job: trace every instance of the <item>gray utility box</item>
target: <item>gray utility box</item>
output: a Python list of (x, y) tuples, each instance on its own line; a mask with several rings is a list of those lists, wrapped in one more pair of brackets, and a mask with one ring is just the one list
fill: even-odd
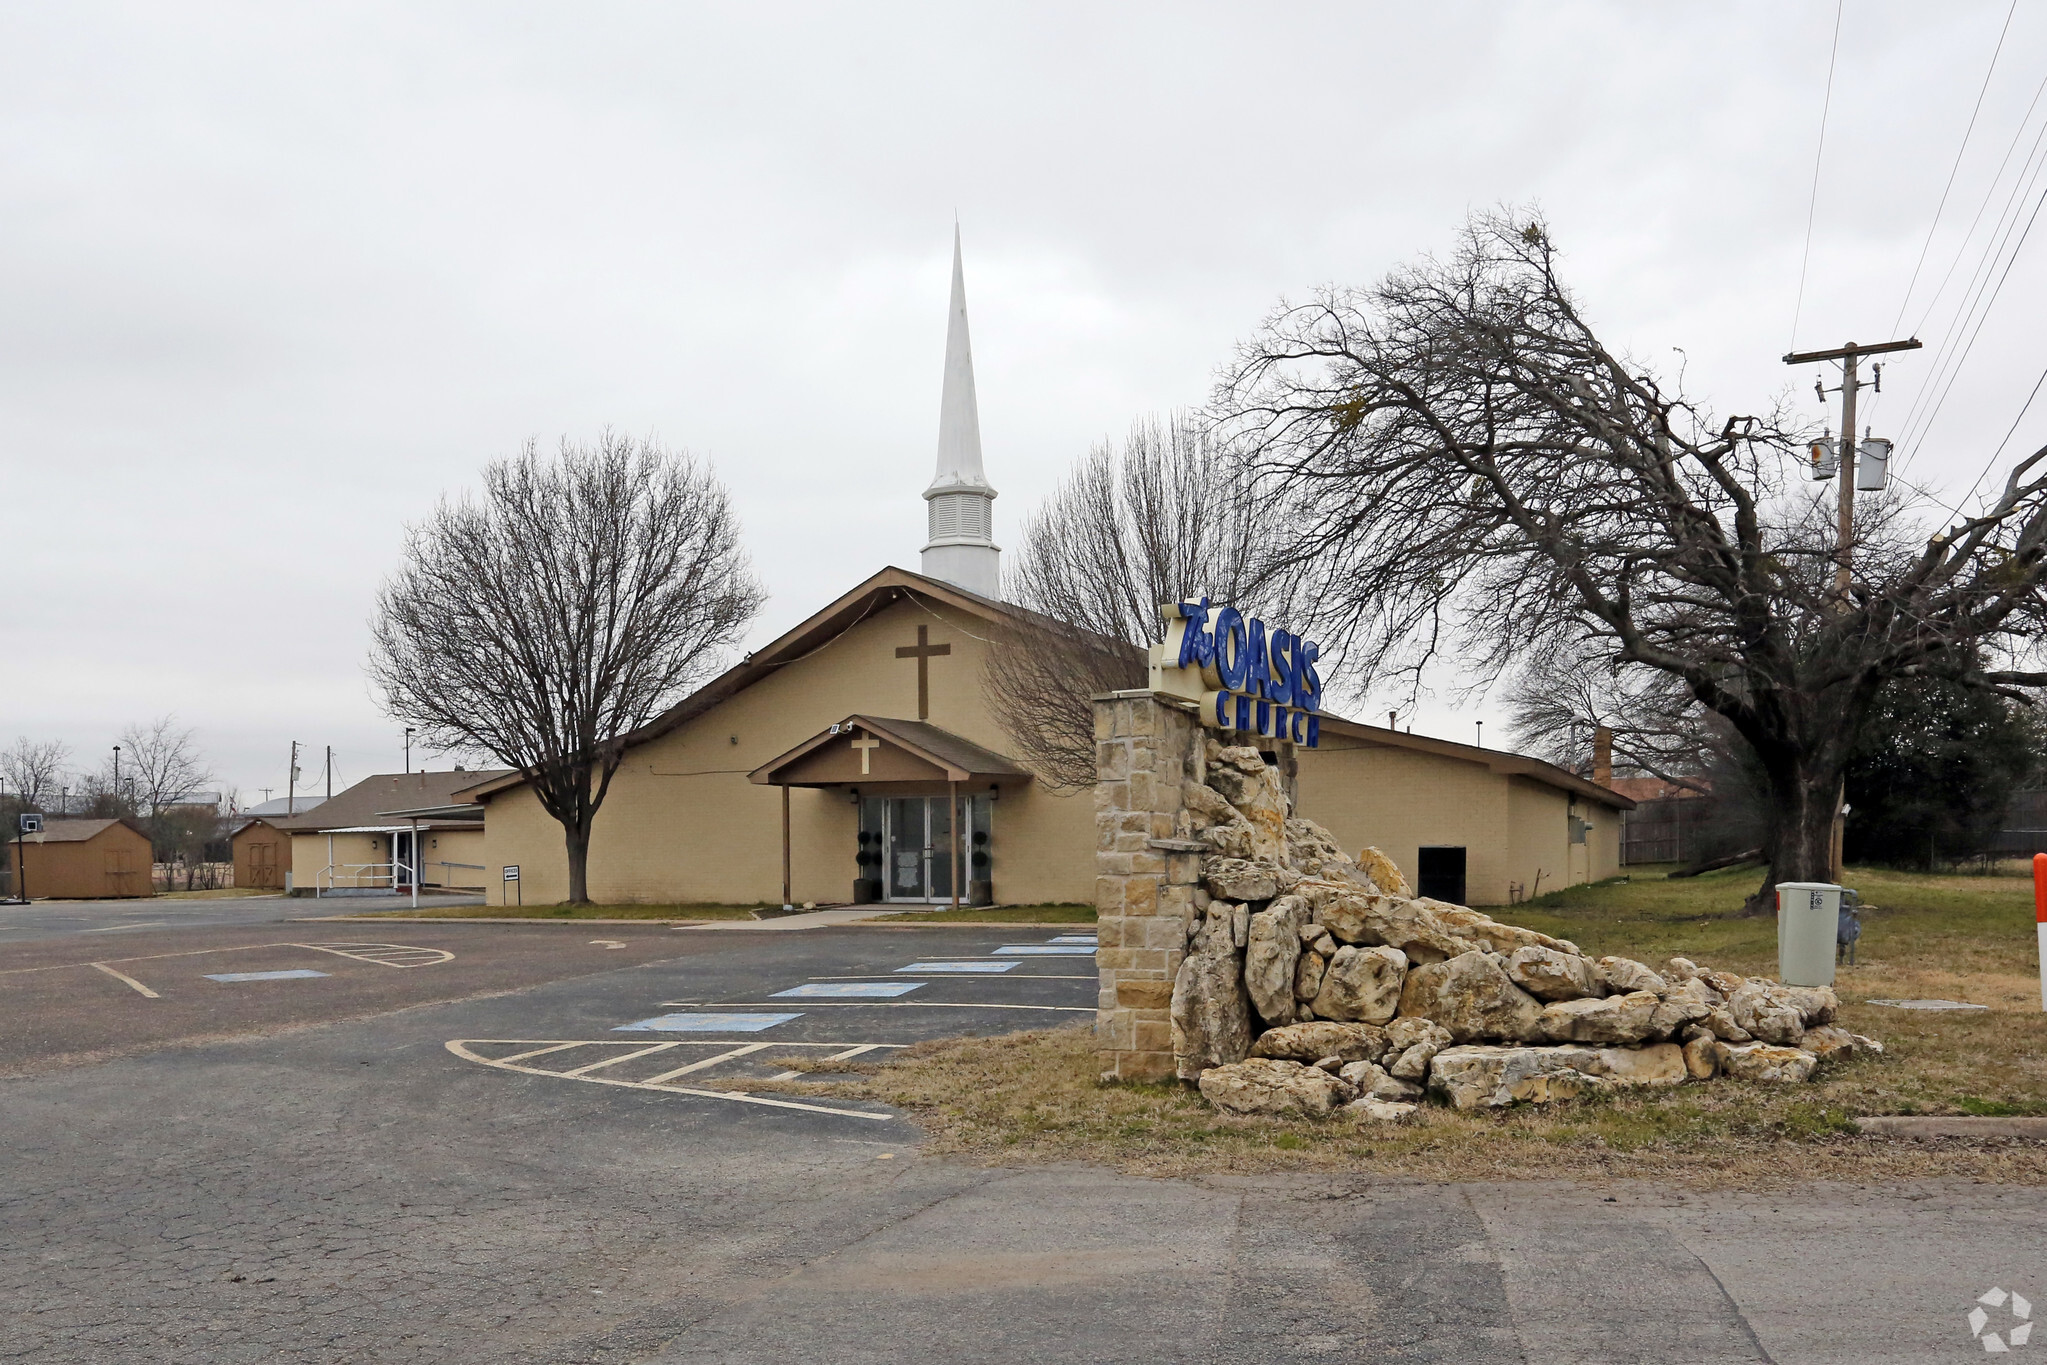
[(1810, 987), (1831, 986), (1835, 978), (1836, 949), (1843, 888), (1831, 883), (1777, 883), (1779, 959), (1779, 978), (1784, 984)]

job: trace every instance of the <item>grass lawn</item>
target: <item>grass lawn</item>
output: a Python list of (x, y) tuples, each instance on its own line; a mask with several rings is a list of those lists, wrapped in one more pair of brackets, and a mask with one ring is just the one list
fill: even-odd
[[(1922, 876), (1851, 868), (1846, 879), (1866, 900), (1859, 966), (1840, 970), (1841, 1024), (1884, 1041), (1887, 1055), (1831, 1064), (1810, 1084), (1779, 1087), (1726, 1080), (1497, 1113), (1459, 1113), (1429, 1104), (1410, 1122), (1385, 1125), (1227, 1118), (1182, 1085), (1101, 1085), (1086, 1026), (926, 1044), (844, 1081), (786, 1083), (789, 1090), (870, 1097), (907, 1108), (929, 1134), (933, 1150), (997, 1162), (1087, 1160), (1155, 1174), (1284, 1169), (1366, 1170), (1435, 1179), (1652, 1178), (1692, 1185), (1757, 1186), (1818, 1179), (1858, 1182), (1936, 1177), (2047, 1184), (2047, 1144), (1990, 1140), (1919, 1142), (1863, 1138), (1851, 1132), (1852, 1117), (1887, 1114), (2047, 1114), (2047, 1015), (2041, 1012), (2029, 881), (2019, 877)], [(1573, 941), (1594, 955), (1616, 953), (1658, 964), (1673, 953), (1744, 974), (1775, 974), (1774, 920), (1738, 914), (1762, 874), (1745, 868), (1678, 882), (1636, 872), (1632, 881), (1562, 890), (1496, 915)], [(1988, 1005), (1986, 1012), (1924, 1013), (1868, 1005), (1870, 998), (1941, 997)]]
[(502, 918), (552, 920), (624, 919), (668, 921), (742, 920), (754, 918), (755, 906), (685, 904), (667, 905), (629, 904), (625, 905), (531, 906), (470, 905), (371, 912), (379, 917), (401, 919)]
[(1093, 905), (1063, 904), (1043, 904), (1026, 906), (966, 907), (956, 910), (913, 911), (876, 915), (875, 920), (889, 922), (947, 923), (1020, 923), (1095, 924), (1097, 916)]

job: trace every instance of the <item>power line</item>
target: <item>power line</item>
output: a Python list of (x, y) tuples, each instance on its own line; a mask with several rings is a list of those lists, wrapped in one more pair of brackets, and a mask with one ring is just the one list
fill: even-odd
[[(2043, 191), (2004, 264), (2004, 268), (1986, 297), (1980, 287), (1974, 288), (1975, 298), (1957, 319), (1957, 329), (1943, 344), (1949, 348), (1962, 330), (1968, 330), (1968, 339), (1959, 352), (1948, 351), (1953, 357), (1951, 364), (1945, 356), (1938, 364), (1946, 366), (1946, 375), (1938, 397), (1919, 423), (1906, 458), (1911, 458), (1923, 443), (1952, 389), (1987, 320), (2044, 204), (2047, 204), (2047, 191)], [(2003, 255), (2003, 241), (2010, 241), (2011, 229), (2018, 225), (2014, 218), (1986, 262), (1993, 269), (1998, 256)], [(2047, 168), (2047, 161), (2043, 161), (2023, 188), (2028, 195), (2042, 168)], [(1941, 382), (1937, 372), (1926, 391), (1931, 392), (1932, 382)], [(1908, 414), (1907, 427), (1913, 424)], [(2043, 134), (2047, 134), (2047, 125), (2043, 125)], [(1983, 284), (1990, 282), (1986, 273)]]
[(1957, 174), (1967, 148), (2019, 0), (2012, 0), (1969, 120), (1917, 261), (1891, 332), (1895, 336), (1928, 253)]
[(2028, 398), (1998, 446), (1960, 502), (1965, 503), (1974, 496), (1977, 489), (1995, 464), (2026, 414), (2038, 396), (2043, 386), (2047, 384), (2047, 369), (2043, 369)]
[(1837, 10), (1831, 46), (1818, 144), (1816, 150), (1812, 189), (1809, 202), (1808, 221), (1791, 332), (1791, 349), (1796, 350), (1796, 331), (1802, 308), (1802, 298), (1806, 280), (1813, 234), (1824, 142), (1831, 100), (1831, 87), (1834, 75), (1842, 16), (1845, 0), (1837, 0)]

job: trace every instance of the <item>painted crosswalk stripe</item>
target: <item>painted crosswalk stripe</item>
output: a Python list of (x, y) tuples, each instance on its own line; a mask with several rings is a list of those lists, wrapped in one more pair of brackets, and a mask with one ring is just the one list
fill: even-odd
[(996, 954), (1014, 956), (1091, 956), (1097, 951), (1094, 947), (1079, 945), (1008, 945), (996, 948)]
[(669, 1014), (615, 1027), (612, 1031), (706, 1032), (758, 1032), (801, 1017), (798, 1013), (751, 1013), (747, 1014)]
[(1093, 934), (1082, 935), (1081, 934), (1056, 936), (1049, 941), (1056, 945), (1075, 944), (1098, 945), (1098, 936)]
[(917, 962), (893, 970), (900, 973), (923, 973), (932, 974), (965, 973), (983, 974), (1007, 972), (1022, 964), (1014, 962), (969, 961), (943, 961), (939, 962)]
[(327, 977), (327, 973), (309, 969), (292, 969), (286, 970), (212, 974), (206, 974), (206, 979), (227, 983), (276, 980), (318, 978)]
[(771, 998), (884, 998), (900, 996), (921, 988), (924, 983), (868, 982), (830, 983), (813, 982), (773, 993)]

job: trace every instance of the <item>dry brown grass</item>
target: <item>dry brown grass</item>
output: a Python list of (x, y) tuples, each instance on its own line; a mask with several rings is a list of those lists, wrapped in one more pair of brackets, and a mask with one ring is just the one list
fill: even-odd
[[(1504, 1113), (1460, 1113), (1428, 1105), (1411, 1121), (1392, 1125), (1227, 1118), (1181, 1084), (1102, 1086), (1090, 1031), (1081, 1027), (924, 1044), (847, 1079), (784, 1083), (792, 1091), (873, 1099), (903, 1108), (926, 1130), (932, 1152), (1003, 1163), (1083, 1160), (1158, 1175), (1221, 1171), (1366, 1171), (1443, 1180), (1647, 1178), (1704, 1187), (1954, 1178), (2025, 1184), (2047, 1184), (2047, 1142), (1905, 1142), (1857, 1136), (1850, 1120), (1880, 1114), (2047, 1114), (2047, 1024), (2034, 971), (2029, 886), (2016, 878), (1928, 877), (1857, 871), (1848, 879), (1881, 907), (1867, 916), (1861, 966), (1841, 973), (1842, 1024), (1885, 1041), (1887, 1054), (1828, 1066), (1807, 1086), (1765, 1086), (1725, 1080)], [(1502, 913), (1502, 917), (1572, 938), (1590, 951), (1659, 960), (1677, 951), (1738, 972), (1774, 972), (1774, 924), (1736, 914), (1755, 873), (1574, 889)], [(1990, 1006), (1984, 1013), (1910, 1013), (1864, 1003), (1884, 997), (1946, 997)]]
[(1745, 1085), (1723, 1080), (1666, 1091), (1495, 1113), (1464, 1113), (1427, 1105), (1412, 1120), (1394, 1124), (1240, 1119), (1219, 1115), (1185, 1085), (1101, 1085), (1090, 1030), (1078, 1027), (923, 1044), (845, 1081), (784, 1082), (777, 1091), (871, 1099), (903, 1108), (925, 1130), (929, 1152), (1003, 1164), (1083, 1160), (1148, 1175), (1305, 1170), (1365, 1172), (1444, 1180), (1651, 1179), (1697, 1187), (1763, 1187), (1819, 1180), (1866, 1182), (1941, 1177), (2033, 1185), (2047, 1183), (2047, 1144), (2026, 1142), (1911, 1142), (1859, 1137), (1848, 1128), (1849, 1115), (1883, 1108), (1896, 1080), (1917, 1081), (1917, 1068), (1902, 1058), (1858, 1060), (1831, 1069), (1824, 1079), (1801, 1087)]

